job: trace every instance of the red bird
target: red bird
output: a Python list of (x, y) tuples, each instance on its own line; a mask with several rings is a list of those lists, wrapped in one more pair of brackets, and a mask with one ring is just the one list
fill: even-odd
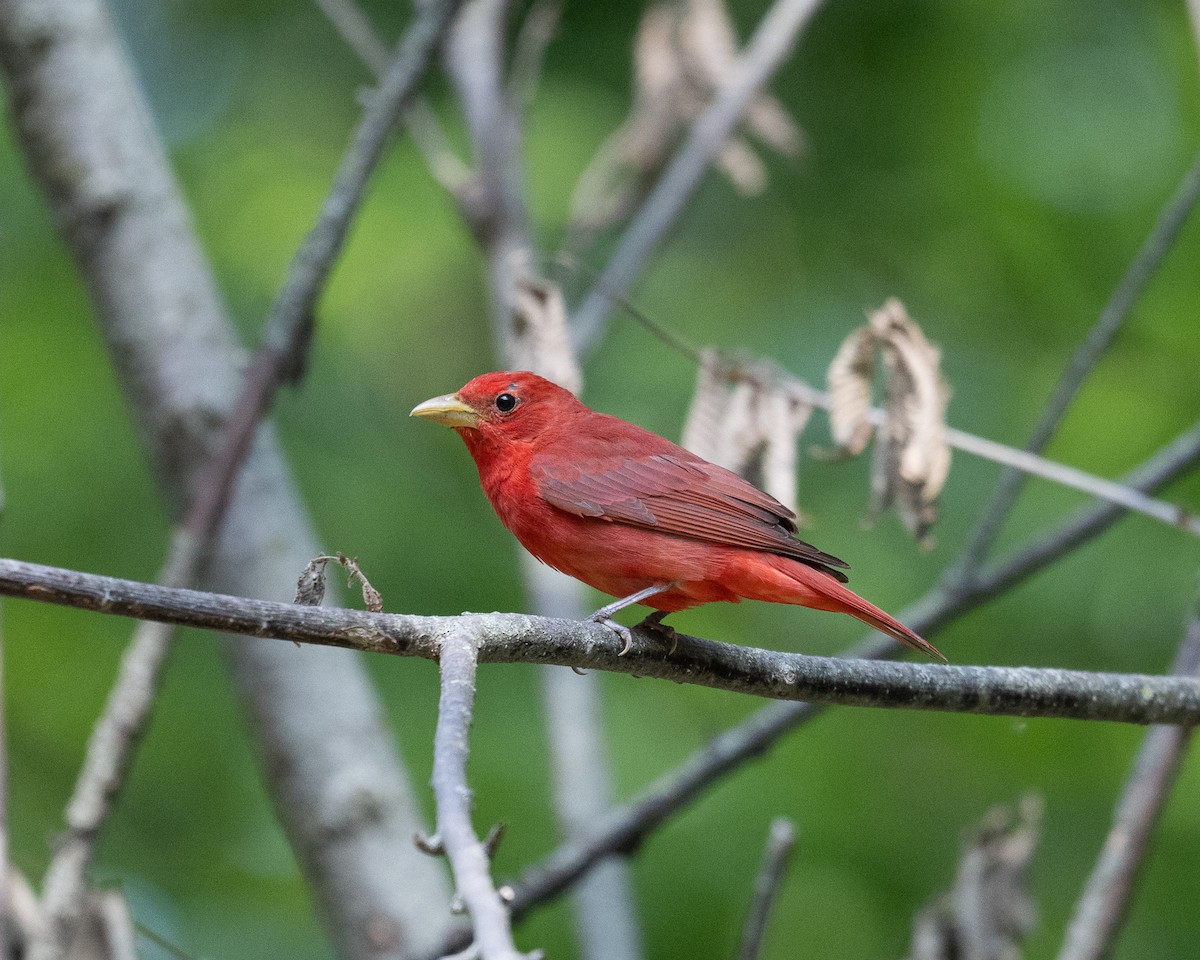
[(610, 618), (614, 612), (637, 602), (655, 609), (647, 621), (656, 626), (666, 614), (713, 601), (765, 600), (845, 613), (941, 661), (946, 659), (924, 639), (844, 586), (847, 563), (796, 538), (795, 514), (742, 478), (653, 433), (615, 417), (592, 411), (566, 390), (530, 372), (496, 372), (480, 375), (456, 393), (421, 402), (411, 413), (457, 430), (475, 461), (484, 492), (501, 521), (536, 558), (619, 600), (598, 610), (591, 619), (607, 624), (625, 640), (624, 654), (632, 644), (630, 631)]

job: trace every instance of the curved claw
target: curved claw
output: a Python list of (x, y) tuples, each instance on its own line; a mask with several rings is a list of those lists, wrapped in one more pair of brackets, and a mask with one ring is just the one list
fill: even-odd
[(663, 618), (667, 615), (668, 611), (656, 610), (647, 616), (638, 624), (639, 628), (656, 633), (665, 639), (670, 640), (671, 644), (668, 656), (672, 656), (676, 651), (678, 644), (678, 634), (674, 627), (662, 622)]
[(603, 611), (597, 611), (590, 619), (608, 628), (624, 641), (624, 645), (618, 656), (625, 656), (633, 646), (633, 636), (631, 630), (610, 617), (603, 615)]

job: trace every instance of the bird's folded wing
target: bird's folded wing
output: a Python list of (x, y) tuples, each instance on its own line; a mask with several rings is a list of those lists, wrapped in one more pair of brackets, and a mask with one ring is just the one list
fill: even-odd
[(542, 499), (565, 512), (658, 530), (689, 538), (784, 555), (822, 569), (845, 582), (846, 576), (827, 567), (849, 568), (847, 563), (795, 537), (795, 514), (784, 505), (730, 471), (702, 460), (688, 460), (672, 454), (657, 453), (653, 455), (612, 457), (553, 462), (533, 460), (529, 472)]

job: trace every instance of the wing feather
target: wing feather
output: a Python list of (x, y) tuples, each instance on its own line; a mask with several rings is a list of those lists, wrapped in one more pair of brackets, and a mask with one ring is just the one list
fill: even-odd
[(535, 458), (530, 462), (530, 475), (542, 499), (568, 513), (658, 530), (696, 540), (754, 549), (790, 557), (815, 567), (845, 582), (847, 577), (832, 567), (849, 568), (847, 563), (795, 537), (796, 517), (787, 507), (732, 472), (701, 459), (659, 437), (653, 439), (669, 449), (652, 453), (616, 450), (601, 457)]

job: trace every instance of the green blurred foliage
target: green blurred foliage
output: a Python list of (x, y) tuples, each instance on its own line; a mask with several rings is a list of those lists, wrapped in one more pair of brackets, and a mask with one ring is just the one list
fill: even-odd
[[(1200, 143), (1200, 98), (1194, 41), (1182, 2), (829, 2), (772, 88), (805, 127), (809, 152), (796, 163), (769, 159), (770, 190), (747, 201), (713, 175), (634, 292), (639, 305), (691, 340), (766, 355), (816, 383), (841, 339), (888, 295), (899, 295), (944, 353), (954, 426), (1019, 445), (1072, 351), (1095, 318)], [(962, 833), (993, 804), (1034, 788), (1046, 794), (1045, 836), (1033, 877), (1042, 918), (1028, 956), (1050, 957), (1102, 837), (1141, 731), (1110, 725), (835, 710), (714, 790), (646, 843), (633, 864), (651, 957), (724, 957), (732, 951), (770, 818), (793, 816), (801, 836), (764, 955), (832, 957), (901, 957), (914, 911), (951, 881)], [(401, 139), (381, 170), (323, 303), (310, 376), (275, 411), (286, 448), (326, 546), (357, 555), (392, 610), (432, 613), (523, 608), (513, 543), (489, 511), (458, 439), (405, 417), (412, 405), (494, 366), (479, 253), (410, 144)], [(233, 313), (251, 345), (289, 259), (314, 214), (357, 116), (365, 75), (312, 5), (221, 0), (125, 0), (117, 11)], [(165, 552), (167, 524), (73, 270), (8, 134), (0, 144), (0, 461), (6, 501), (0, 528), (4, 555), (138, 578), (152, 577)], [(181, 639), (153, 724), (101, 850), (98, 879), (124, 886), (142, 923), (195, 957), (328, 957), (303, 884), (263, 794), (215, 643), (192, 633)], [(1156, 672), (1167, 667), (1197, 593), (1195, 541), (1140, 517), (937, 637), (952, 661)], [(13, 857), (38, 878), (93, 722), (131, 625), (29, 603), (4, 604)], [(1200, 226), (1192, 222), (1076, 404), (1049, 455), (1105, 476), (1119, 475), (1194, 421), (1200, 408)], [(568, 4), (528, 121), (527, 185), (545, 251), (561, 238), (574, 179), (626, 110), (636, 3)], [(808, 537), (854, 562), (857, 589), (895, 611), (930, 587), (962, 542), (998, 470), (959, 455), (946, 492), (937, 548), (919, 554), (890, 515), (866, 530), (867, 465), (803, 462), (800, 499), (814, 521)], [(525, 667), (483, 669), (471, 772), (479, 824), (509, 823), (497, 869), (509, 875), (556, 844), (547, 793), (536, 676)], [(731, 694), (603, 676), (616, 787), (626, 797), (759, 705)], [(1159, 960), (1196, 956), (1200, 773), (1193, 758), (1174, 793), (1118, 955)], [(620, 317), (587, 364), (586, 398), (595, 406), (677, 437), (695, 369)], [(680, 629), (732, 641), (830, 653), (859, 636), (852, 620), (749, 603), (679, 615)], [(433, 665), (380, 658), (370, 661), (420, 792), (428, 777), (437, 688)], [(1001, 547), (1018, 544), (1081, 501), (1077, 495), (1032, 481)], [(574, 956), (568, 911), (560, 904), (536, 914), (518, 933), (522, 945)], [(403, 5), (371, 3), (371, 13), (393, 36), (405, 22)], [(445, 80), (433, 82), (435, 105), (462, 143)], [(733, 12), (746, 35), (765, 5), (740, 2)], [(1200, 504), (1195, 478), (1166, 492), (1175, 502)], [(805, 445), (826, 439), (815, 421)]]

